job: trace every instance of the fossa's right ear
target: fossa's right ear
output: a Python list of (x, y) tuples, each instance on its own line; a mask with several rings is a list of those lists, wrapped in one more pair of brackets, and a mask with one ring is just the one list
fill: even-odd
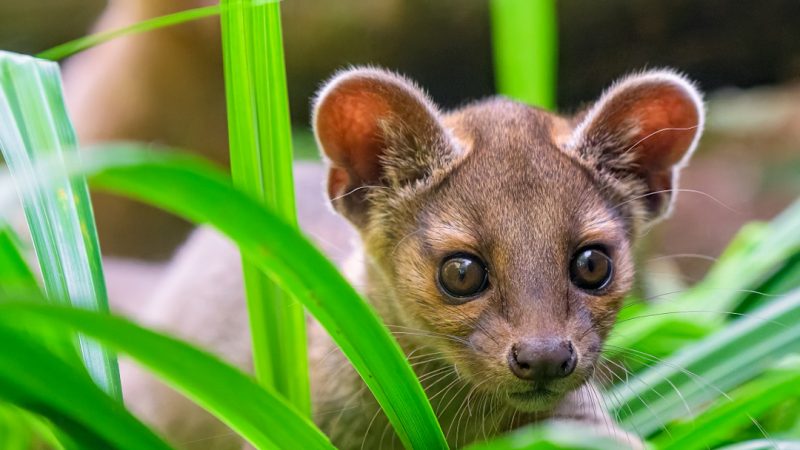
[(411, 82), (393, 73), (377, 69), (356, 68), (338, 74), (321, 89), (314, 104), (312, 121), (318, 145), (329, 161), (327, 192), (335, 208), (356, 225), (364, 225), (370, 203), (370, 191), (374, 188), (397, 188), (428, 176), (451, 159), (453, 145), (441, 123), (437, 109), (424, 93)]

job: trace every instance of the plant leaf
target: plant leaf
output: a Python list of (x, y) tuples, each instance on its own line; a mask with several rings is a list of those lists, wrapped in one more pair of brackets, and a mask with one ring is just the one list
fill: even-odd
[(209, 223), (238, 244), (244, 255), (305, 306), (327, 331), (351, 362), (375, 397), (407, 448), (446, 448), (447, 444), (437, 420), (421, 386), (398, 344), (370, 306), (358, 294), (328, 259), (293, 228), (277, 218), (252, 198), (231, 186), (229, 179), (202, 159), (164, 151), (142, 151), (133, 146), (95, 150), (92, 160), (82, 161), (75, 159), (67, 162), (72, 172), (86, 174), (95, 186), (155, 205), (197, 223)]
[[(55, 305), (0, 303), (0, 321), (21, 321), (46, 327), (68, 327), (91, 336), (104, 344), (130, 355), (224, 422), (258, 448), (285, 448), (328, 449), (333, 448), (326, 437), (307, 419), (299, 414), (279, 396), (260, 387), (244, 373), (222, 362), (215, 357), (178, 340), (145, 329), (120, 318)], [(22, 367), (30, 367), (26, 357), (18, 363)], [(53, 388), (58, 389), (60, 381)]]
[(719, 400), (711, 407), (694, 418), (669, 426), (667, 431), (653, 441), (661, 450), (685, 450), (711, 448), (723, 442), (739, 428), (752, 423), (760, 414), (792, 396), (798, 396), (796, 386), (800, 384), (800, 365), (795, 362), (768, 371), (763, 375), (743, 385), (730, 394), (730, 399), (724, 398)]
[(555, 87), (557, 76), (557, 35), (556, 2), (552, 0), (490, 0), (490, 6), (495, 77), (497, 81), (497, 89), (499, 93), (543, 108), (552, 109), (555, 105)]
[[(221, 17), (232, 176), (235, 185), (260, 200), (281, 219), (292, 227), (297, 228), (292, 176), (292, 148), (282, 43), (279, 3), (262, 3), (252, 0), (223, 0)], [(310, 394), (304, 310), (301, 305), (284, 293), (252, 263), (246, 259), (242, 263), (252, 339), (253, 359), (256, 377), (262, 384), (273, 387), (306, 415), (310, 415)]]
[[(615, 409), (623, 425), (643, 436), (647, 436), (657, 431), (670, 421), (687, 414), (691, 414), (691, 410), (711, 400), (726, 396), (725, 392), (759, 375), (788, 353), (800, 351), (800, 328), (794, 325), (800, 321), (800, 289), (796, 289), (790, 293), (767, 304), (694, 345), (684, 348), (671, 357), (662, 361), (649, 361), (652, 366), (631, 378), (625, 384), (614, 386), (605, 397), (616, 405)], [(648, 354), (632, 352), (633, 357), (649, 359)]]
[(0, 219), (0, 298), (11, 293), (17, 293), (34, 291), (38, 289), (38, 285), (36, 280), (21, 252), (17, 237), (9, 225)]
[[(51, 170), (46, 179), (38, 179), (34, 167), (43, 158), (60, 159), (76, 153), (76, 137), (64, 106), (58, 65), (54, 63), (0, 51), (0, 148), (20, 194), (44, 281), (45, 290), (50, 301), (68, 301), (75, 306), (100, 311), (108, 311), (108, 305), (98, 243), (86, 181), (81, 177), (70, 178), (63, 170)], [(118, 368), (115, 357), (100, 347), (79, 337), (82, 357), (93, 379), (114, 398), (121, 398)]]
[[(125, 410), (122, 404), (103, 393), (82, 370), (64, 362), (38, 342), (27, 330), (18, 330), (9, 325), (22, 321), (21, 317), (10, 315), (6, 311), (13, 311), (13, 304), (3, 302), (0, 306), (0, 340), (3, 344), (3, 350), (0, 354), (0, 400), (13, 404), (49, 419), (76, 443), (80, 443), (85, 448), (154, 449), (169, 449), (169, 446)], [(30, 303), (24, 306), (34, 308), (48, 306)], [(96, 313), (69, 309), (80, 313), (100, 316)], [(67, 307), (51, 307), (67, 310)]]

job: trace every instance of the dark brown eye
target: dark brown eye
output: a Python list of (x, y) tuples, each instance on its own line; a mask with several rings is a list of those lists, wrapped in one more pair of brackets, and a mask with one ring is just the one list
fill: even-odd
[(600, 249), (596, 248), (581, 248), (574, 256), (571, 262), (570, 269), (570, 277), (573, 284), (582, 289), (591, 291), (604, 288), (612, 278), (613, 264), (609, 256)]
[(448, 257), (444, 259), (440, 266), (438, 278), (441, 290), (449, 296), (458, 299), (467, 299), (475, 296), (485, 290), (488, 284), (488, 272), (485, 265), (479, 257), (471, 254), (459, 253)]

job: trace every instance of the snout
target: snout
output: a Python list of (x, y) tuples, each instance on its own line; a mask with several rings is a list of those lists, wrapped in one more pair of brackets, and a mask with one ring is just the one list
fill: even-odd
[(523, 380), (532, 381), (540, 384), (569, 376), (575, 369), (577, 362), (577, 356), (571, 341), (552, 338), (544, 339), (528, 339), (522, 340), (512, 345), (508, 355), (508, 364), (511, 371), (515, 376)]

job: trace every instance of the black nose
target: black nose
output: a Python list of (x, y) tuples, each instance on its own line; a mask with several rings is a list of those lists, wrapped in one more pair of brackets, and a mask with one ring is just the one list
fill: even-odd
[(513, 345), (508, 357), (510, 369), (518, 378), (526, 380), (544, 381), (569, 376), (574, 370), (578, 360), (571, 341), (552, 339), (531, 339), (519, 342)]

